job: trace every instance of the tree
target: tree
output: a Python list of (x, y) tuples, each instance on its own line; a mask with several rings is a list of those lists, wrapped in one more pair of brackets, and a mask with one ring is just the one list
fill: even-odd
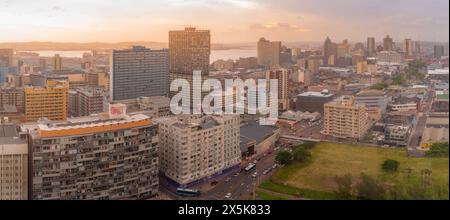
[(337, 190), (334, 192), (337, 200), (350, 200), (353, 198), (352, 193), (352, 176), (349, 174), (347, 174), (343, 176), (336, 176), (334, 179), (336, 183), (338, 186)]
[(300, 162), (304, 162), (308, 161), (311, 157), (311, 153), (303, 147), (297, 147), (293, 152), (293, 157), (295, 161)]
[(402, 85), (406, 83), (406, 80), (404, 76), (402, 75), (396, 75), (392, 80), (392, 84), (395, 85)]
[(443, 142), (441, 143), (433, 143), (430, 148), (430, 149), (426, 154), (426, 156), (431, 157), (449, 157), (449, 142)]
[(292, 157), (292, 153), (291, 153), (287, 151), (280, 151), (277, 155), (275, 159), (279, 164), (284, 165), (290, 164)]
[(378, 83), (373, 85), (369, 88), (371, 89), (380, 90), (384, 90), (386, 86), (384, 83)]
[(361, 174), (361, 180), (359, 184), (357, 186), (358, 195), (358, 199), (363, 200), (382, 200), (386, 198), (386, 193), (382, 185), (375, 179), (365, 174)]
[(395, 172), (397, 171), (400, 164), (398, 161), (389, 159), (387, 161), (386, 159), (382, 165), (382, 169), (387, 172)]

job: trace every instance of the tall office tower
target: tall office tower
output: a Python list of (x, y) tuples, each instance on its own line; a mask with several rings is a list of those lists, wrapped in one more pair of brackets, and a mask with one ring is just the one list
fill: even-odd
[(331, 41), (329, 37), (327, 37), (325, 41), (323, 49), (324, 59), (324, 65), (333, 65), (335, 64), (335, 60), (337, 57), (337, 45)]
[[(269, 83), (271, 79), (275, 79), (278, 80), (278, 99), (279, 103), (278, 104), (278, 108), (280, 111), (284, 111), (288, 110), (289, 106), (289, 102), (288, 93), (289, 92), (288, 87), (288, 79), (289, 75), (288, 70), (284, 69), (277, 69), (275, 70), (271, 70), (266, 72), (266, 79), (268, 83)], [(267, 88), (270, 88), (270, 84), (268, 84)], [(271, 97), (267, 93), (268, 98)]]
[(258, 41), (257, 46), (257, 52), (258, 64), (266, 67), (267, 68), (271, 68), (271, 67), (280, 65), (281, 43), (280, 41), (271, 41), (264, 39), (266, 38), (262, 38)]
[(43, 72), (44, 71), (45, 71), (47, 67), (47, 60), (45, 58), (41, 58), (40, 60), (39, 58), (39, 66)]
[(53, 58), (53, 70), (56, 71), (61, 71), (62, 69), (62, 58), (59, 54), (55, 54), (55, 56)]
[(3, 125), (0, 121), (0, 200), (26, 200), (28, 197), (28, 147), (27, 140), (19, 137), (17, 130), (16, 125), (7, 123)]
[(356, 104), (352, 96), (342, 96), (324, 105), (324, 134), (339, 138), (350, 138), (359, 139), (363, 137), (367, 131), (369, 127), (369, 118), (364, 104)]
[(393, 50), (394, 42), (393, 44), (393, 40), (388, 34), (383, 40), (383, 50), (386, 51), (391, 51)]
[(13, 61), (13, 55), (14, 53), (13, 49), (0, 49), (0, 66), (7, 67), (12, 67), (14, 66)]
[(405, 56), (410, 57), (412, 57), (414, 54), (415, 50), (414, 46), (414, 42), (410, 39), (405, 39), (403, 43), (403, 51), (405, 52)]
[(18, 60), (17, 62), (17, 66), (19, 73), (21, 72), (22, 68), (24, 65), (24, 64), (23, 60)]
[(110, 99), (113, 101), (137, 98), (142, 96), (146, 97), (153, 96), (167, 96), (169, 89), (169, 53), (167, 49), (157, 50), (153, 50), (140, 46), (135, 46), (130, 49), (122, 50), (113, 50), (110, 62), (111, 73), (110, 78)]
[(110, 113), (78, 118), (71, 118), (63, 122), (42, 121), (34, 127), (23, 125), (22, 128), (30, 132), (30, 157), (32, 162), (30, 171), (32, 182), (30, 189), (30, 198), (36, 200), (92, 200), (145, 199), (155, 196), (158, 191), (158, 147), (157, 138), (158, 126), (151, 121), (147, 116), (140, 114), (130, 116), (125, 114), (125, 105), (110, 107)]
[(192, 27), (188, 27), (183, 30), (169, 31), (169, 55), (170, 71), (171, 73), (192, 74), (194, 70), (201, 70), (203, 75), (209, 75), (209, 70), (211, 47), (210, 30), (198, 30)]
[(321, 65), (321, 61), (320, 57), (316, 56), (311, 56), (309, 57), (308, 57), (305, 63), (305, 68), (309, 70), (312, 74), (316, 74), (319, 73), (320, 65)]
[[(170, 80), (182, 79), (186, 80), (190, 83), (191, 89), (188, 93), (184, 94), (184, 96), (190, 96), (191, 103), (201, 103), (201, 101), (210, 92), (206, 91), (201, 91), (201, 100), (198, 100), (193, 95), (193, 88), (201, 88), (204, 81), (208, 79), (209, 75), (209, 71), (211, 47), (210, 30), (198, 30), (192, 27), (188, 27), (183, 30), (169, 31), (169, 52), (170, 74)], [(195, 85), (193, 79), (193, 71), (201, 71), (202, 80), (199, 84)], [(178, 92), (170, 92), (170, 97), (172, 97)]]
[(88, 115), (99, 113), (104, 111), (104, 100), (103, 89), (98, 88), (86, 87), (80, 87), (69, 91), (68, 104), (68, 108), (69, 116), (73, 117), (90, 116)]
[(342, 43), (337, 45), (337, 56), (335, 57), (340, 58), (341, 58), (346, 56), (350, 54), (350, 45), (348, 44), (348, 40), (343, 40), (343, 42)]
[(17, 112), (22, 113), (24, 112), (25, 106), (24, 92), (23, 88), (13, 87), (0, 87), (0, 107), (8, 106), (14, 106), (17, 108)]
[(441, 57), (445, 55), (445, 49), (443, 45), (434, 45), (434, 58), (440, 59)]
[(420, 55), (422, 51), (421, 50), (421, 42), (419, 41), (415, 41), (414, 44), (414, 52), (415, 54), (419, 54)]
[(227, 115), (215, 116), (209, 115), (205, 116), (197, 115), (180, 115), (175, 117), (165, 119), (160, 121), (159, 128), (159, 148), (160, 170), (168, 178), (177, 184), (185, 187), (219, 173), (225, 172), (239, 166), (241, 161), (240, 140), (240, 119), (239, 115)]
[(373, 37), (369, 37), (367, 40), (367, 55), (372, 57), (373, 56), (374, 56), (376, 51), (375, 44), (375, 38)]
[(61, 120), (66, 120), (68, 111), (68, 91), (69, 85), (68, 81), (58, 80), (49, 80), (46, 87), (25, 87), (25, 115), (26, 121), (36, 121), (43, 117), (56, 121)]

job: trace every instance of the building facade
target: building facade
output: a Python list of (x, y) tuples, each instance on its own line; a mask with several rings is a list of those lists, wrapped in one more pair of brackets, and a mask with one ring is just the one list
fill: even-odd
[(0, 123), (0, 200), (28, 200), (28, 145), (26, 140), (19, 137), (17, 130), (16, 125), (12, 124), (2, 124)]
[(360, 139), (364, 136), (367, 131), (369, 127), (368, 115), (366, 112), (365, 106), (360, 104), (356, 104), (354, 98), (351, 96), (342, 96), (324, 105), (324, 128), (323, 133), (337, 138), (347, 138)]
[(161, 120), (159, 125), (160, 157), (160, 169), (165, 175), (177, 185), (186, 186), (197, 183), (208, 177), (210, 177), (235, 167), (241, 162), (240, 139), (240, 128), (239, 130), (240, 119), (239, 115), (208, 116), (194, 115), (182, 115), (172, 118)]
[(53, 120), (66, 120), (68, 112), (68, 81), (63, 81), (49, 80), (46, 87), (27, 87), (24, 89), (25, 99), (25, 115), (26, 121), (36, 121), (40, 118), (44, 117)]
[(297, 98), (297, 106), (296, 110), (304, 112), (308, 112), (312, 113), (314, 112), (318, 112), (322, 114), (324, 113), (324, 104), (328, 102), (333, 100), (335, 94), (331, 94), (329, 91), (325, 90), (321, 92), (306, 92), (298, 95)]
[(270, 68), (274, 66), (278, 66), (280, 65), (281, 43), (280, 41), (271, 41), (264, 39), (266, 38), (262, 38), (258, 41), (257, 46), (257, 52), (258, 64), (267, 67), (265, 68)]
[(167, 96), (169, 91), (169, 53), (166, 49), (158, 50), (154, 50), (139, 46), (134, 46), (133, 48), (124, 50), (113, 50), (111, 57), (110, 93), (110, 97), (112, 101), (116, 101), (121, 100), (137, 98), (141, 96)]
[(113, 200), (124, 199), (145, 199), (155, 196), (158, 192), (158, 171), (157, 136), (158, 128), (147, 116), (140, 114), (131, 116), (127, 115), (112, 116), (125, 109), (118, 110), (113, 107), (109, 116), (104, 116), (73, 118), (59, 124), (46, 121), (41, 122), (35, 130), (23, 128), (30, 132), (31, 143), (30, 150), (32, 165), (31, 176), (32, 180), (30, 198), (36, 200), (86, 200), (109, 199)]

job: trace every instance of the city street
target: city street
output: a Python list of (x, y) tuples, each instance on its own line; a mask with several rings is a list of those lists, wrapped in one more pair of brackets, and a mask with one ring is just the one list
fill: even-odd
[[(200, 197), (182, 197), (177, 195), (161, 186), (160, 189), (163, 193), (167, 195), (173, 199), (188, 200), (222, 200), (227, 199), (232, 200), (249, 199), (253, 198), (252, 193), (254, 189), (255, 183), (257, 187), (257, 185), (268, 178), (274, 173), (274, 170), (263, 176), (263, 171), (273, 166), (276, 155), (277, 152), (272, 149), (273, 153), (267, 155), (258, 160), (256, 165), (256, 169), (249, 172), (245, 172), (244, 170), (236, 175), (232, 173), (228, 174), (215, 180), (219, 183), (212, 187), (204, 185), (210, 185), (211, 182), (204, 183), (204, 184), (195, 188), (212, 188), (207, 191), (202, 191)], [(253, 178), (252, 175), (255, 172), (259, 173), (257, 178)], [(224, 198), (229, 193), (232, 195), (228, 198)]]

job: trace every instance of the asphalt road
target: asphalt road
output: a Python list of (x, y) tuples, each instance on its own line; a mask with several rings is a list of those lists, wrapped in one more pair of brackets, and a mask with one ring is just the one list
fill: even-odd
[[(273, 153), (272, 153), (260, 158), (256, 165), (256, 170), (255, 170), (248, 172), (243, 171), (235, 176), (233, 173), (228, 174), (216, 180), (218, 183), (208, 191), (202, 192), (200, 197), (181, 197), (166, 189), (163, 185), (160, 187), (160, 191), (172, 199), (183, 200), (234, 200), (247, 199), (252, 198), (252, 194), (254, 187), (258, 186), (261, 182), (270, 177), (274, 173), (274, 169), (269, 174), (263, 175), (263, 171), (270, 167), (273, 167), (275, 158), (277, 152), (273, 151), (273, 147), (272, 149)], [(257, 170), (258, 176), (257, 178), (253, 178), (252, 175)], [(231, 198), (225, 198), (227, 193), (231, 193)], [(204, 184), (212, 184), (208, 182)], [(230, 181), (225, 181), (228, 179)]]

